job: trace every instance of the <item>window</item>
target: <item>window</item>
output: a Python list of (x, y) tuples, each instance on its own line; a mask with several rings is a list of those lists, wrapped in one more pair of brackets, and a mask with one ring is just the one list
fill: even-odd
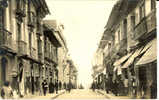
[(151, 10), (155, 9), (156, 7), (156, 0), (151, 0)]
[(140, 20), (142, 20), (145, 16), (145, 1), (143, 0), (143, 1), (139, 9), (140, 11), (139, 10), (140, 14)]
[(125, 19), (124, 22), (124, 28), (123, 26), (124, 30), (124, 38), (126, 38), (127, 34), (127, 19)]
[(37, 36), (38, 47), (38, 51), (40, 55), (42, 52), (42, 39), (41, 41), (40, 36)]
[(1, 65), (1, 79), (3, 83), (6, 79), (6, 74), (7, 76), (6, 71), (6, 70), (8, 62), (6, 58), (2, 58), (1, 61), (2, 62)]
[(131, 24), (133, 30), (135, 26), (135, 16), (131, 16)]
[(17, 23), (17, 39), (18, 41), (21, 40), (21, 24)]

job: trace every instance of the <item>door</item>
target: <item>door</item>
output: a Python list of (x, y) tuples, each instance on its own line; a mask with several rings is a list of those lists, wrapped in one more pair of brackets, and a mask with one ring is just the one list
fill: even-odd
[(7, 59), (3, 57), (1, 60), (2, 64), (1, 62), (2, 66), (1, 64), (1, 80), (3, 84), (6, 80), (6, 73), (7, 63), (8, 63)]

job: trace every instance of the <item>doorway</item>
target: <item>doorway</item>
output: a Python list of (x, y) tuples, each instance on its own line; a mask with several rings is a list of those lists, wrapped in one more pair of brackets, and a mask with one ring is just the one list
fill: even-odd
[(2, 85), (6, 80), (6, 76), (7, 78), (6, 74), (7, 72), (6, 71), (8, 62), (6, 58), (3, 57), (1, 60), (2, 64), (1, 62), (1, 77)]

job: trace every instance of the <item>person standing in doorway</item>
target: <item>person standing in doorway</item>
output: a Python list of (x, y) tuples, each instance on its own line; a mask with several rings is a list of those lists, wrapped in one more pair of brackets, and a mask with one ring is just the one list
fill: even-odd
[(56, 94), (58, 94), (58, 80), (56, 80), (55, 85)]
[(60, 80), (59, 85), (59, 90), (63, 89), (62, 88), (62, 84)]
[(53, 88), (54, 88), (52, 80), (52, 78), (50, 79), (49, 88), (49, 93), (53, 93)]
[(44, 96), (46, 96), (46, 92), (47, 92), (48, 85), (45, 79), (42, 83), (42, 85)]

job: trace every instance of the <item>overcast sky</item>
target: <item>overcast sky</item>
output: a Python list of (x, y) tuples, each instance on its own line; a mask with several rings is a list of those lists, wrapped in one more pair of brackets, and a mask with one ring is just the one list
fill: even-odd
[(96, 50), (104, 30), (104, 26), (105, 26), (112, 8), (116, 0), (46, 0), (48, 6), (51, 13), (52, 14), (48, 16), (44, 19), (56, 19), (60, 21), (64, 24), (65, 28), (64, 35), (66, 39), (68, 48), (70, 53), (70, 55), (75, 63), (77, 64), (78, 74), (79, 83), (81, 83), (87, 86), (92, 82), (92, 76), (91, 78), (92, 70), (92, 66), (91, 61)]

